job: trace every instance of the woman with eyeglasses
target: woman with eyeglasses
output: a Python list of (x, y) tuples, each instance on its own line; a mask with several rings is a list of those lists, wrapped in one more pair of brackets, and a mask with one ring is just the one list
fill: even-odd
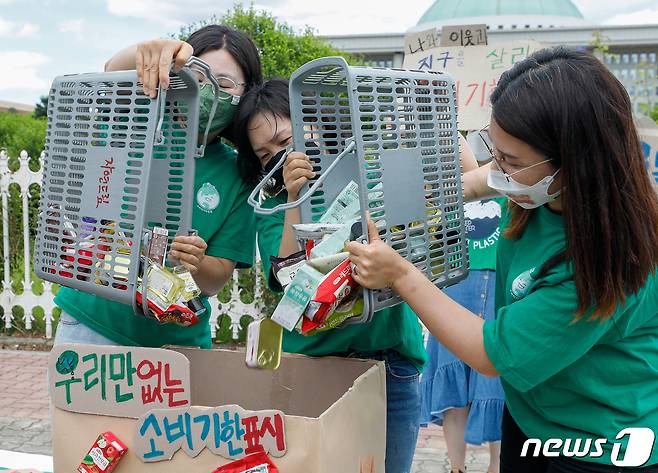
[[(177, 236), (168, 257), (189, 269), (203, 294), (206, 311), (195, 326), (185, 327), (169, 324), (162, 325), (150, 318), (134, 316), (132, 307), (68, 288), (62, 288), (54, 301), (62, 310), (54, 344), (71, 342), (156, 347), (168, 344), (211, 347), (209, 322), (210, 310), (206, 297), (217, 294), (232, 275), (235, 268), (252, 266), (255, 242), (255, 224), (253, 211), (246, 201), (251, 188), (239, 177), (236, 152), (221, 140), (232, 137), (232, 123), (240, 98), (252, 87), (262, 82), (261, 66), (258, 50), (250, 38), (243, 33), (226, 26), (212, 25), (197, 30), (185, 42), (176, 40), (153, 40), (122, 50), (105, 64), (106, 71), (136, 69), (146, 95), (156, 98), (159, 85), (166, 90), (169, 86), (169, 72), (172, 66), (178, 71), (193, 55), (208, 63), (219, 86), (219, 99), (216, 112), (210, 126), (204, 156), (196, 160), (192, 225), (198, 232), (198, 236)], [(203, 141), (215, 96), (214, 89), (205, 74), (195, 69), (200, 84), (199, 139)]]
[(501, 377), (507, 403), (502, 422), (501, 473), (658, 471), (658, 448), (653, 448), (658, 420), (658, 198), (646, 170), (628, 95), (621, 83), (591, 54), (563, 48), (541, 50), (504, 73), (491, 97), (492, 111), (489, 133), (493, 146), (494, 163), (464, 175), (464, 197), (472, 201), (500, 193), (512, 200), (502, 219), (496, 269), (496, 319), (485, 321), (438, 290), (419, 271), (379, 239), (375, 225), (370, 221), (370, 244), (349, 244), (358, 283), (370, 288), (390, 286), (401, 295), (437, 339), (463, 361), (482, 374)]

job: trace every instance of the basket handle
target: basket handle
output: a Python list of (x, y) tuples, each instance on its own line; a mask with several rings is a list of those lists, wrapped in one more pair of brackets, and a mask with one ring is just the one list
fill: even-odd
[(296, 208), (310, 198), (326, 179), (331, 172), (343, 158), (352, 152), (356, 148), (356, 143), (353, 138), (349, 138), (345, 148), (334, 160), (322, 175), (310, 187), (305, 194), (299, 197), (297, 201), (281, 204), (269, 209), (263, 208), (256, 199), (256, 197), (276, 171), (285, 164), (286, 159), (289, 153), (292, 152), (292, 148), (286, 151), (285, 155), (261, 181), (254, 189), (248, 197), (248, 202), (254, 209), (255, 213), (265, 215), (271, 215), (280, 211)]
[(220, 99), (218, 93), (220, 88), (218, 83), (212, 73), (210, 66), (204, 61), (193, 55), (185, 64), (184, 67), (188, 67), (195, 65), (201, 68), (210, 82), (213, 88), (213, 92), (215, 99), (212, 105), (208, 121), (206, 125), (203, 137), (202, 144), (198, 145), (195, 154), (197, 158), (203, 157), (207, 143), (207, 139), (210, 131), (210, 127), (213, 119)]
[[(142, 315), (148, 317), (149, 312), (147, 295), (148, 281), (148, 256), (146, 256), (143, 269), (141, 288), (142, 299), (141, 310), (137, 303), (137, 297), (138, 283), (135, 284), (132, 296), (132, 302), (133, 310), (136, 315)], [(144, 231), (142, 238), (142, 248), (147, 248), (146, 254), (148, 254), (148, 249), (150, 242), (150, 234), (148, 231)], [(138, 257), (141, 261), (141, 249), (138, 249)]]

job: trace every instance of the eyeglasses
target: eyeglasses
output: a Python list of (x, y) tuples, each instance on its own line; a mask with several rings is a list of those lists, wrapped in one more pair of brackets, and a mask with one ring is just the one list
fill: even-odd
[(489, 124), (488, 124), (478, 132), (478, 135), (487, 149), (491, 156), (492, 161), (495, 162), (496, 167), (501, 171), (508, 182), (510, 182), (512, 176), (539, 165), (552, 161), (552, 159), (548, 158), (544, 160), (522, 168), (516, 171), (509, 173), (503, 169), (500, 163), (505, 159), (497, 155), (497, 151), (494, 146), (489, 136)]
[[(229, 77), (223, 76), (213, 76), (216, 81), (221, 89), (226, 89), (228, 90), (235, 89), (241, 86), (246, 86), (246, 82), (237, 82)], [(209, 79), (203, 69), (196, 65), (192, 65), (190, 68), (197, 78), (200, 86), (203, 87), (210, 84)]]

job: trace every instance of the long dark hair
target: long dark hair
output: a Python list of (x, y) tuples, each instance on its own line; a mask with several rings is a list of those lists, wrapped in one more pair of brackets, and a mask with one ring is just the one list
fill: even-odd
[[(605, 319), (613, 314), (618, 305), (624, 303), (626, 294), (635, 293), (645, 285), (647, 277), (658, 268), (658, 196), (651, 183), (645, 165), (637, 131), (634, 124), (630, 99), (624, 87), (602, 63), (589, 53), (559, 47), (538, 51), (503, 74), (491, 98), (494, 120), (504, 131), (531, 146), (537, 151), (553, 160), (553, 164), (561, 169), (563, 213), (566, 237), (566, 249), (548, 260), (540, 272), (545, 273), (564, 260), (573, 265), (574, 277), (578, 297), (577, 318), (592, 309), (591, 318)], [(511, 204), (512, 218), (505, 235), (509, 238), (520, 238), (533, 211)]]
[(273, 79), (254, 87), (242, 97), (239, 107), (234, 120), (235, 136), (235, 143), (239, 152), (238, 166), (242, 179), (252, 184), (257, 182), (262, 168), (260, 161), (254, 152), (248, 136), (250, 123), (258, 114), (269, 113), (275, 117), (290, 118), (290, 109), (288, 81), (280, 79)]
[[(253, 87), (261, 85), (263, 80), (260, 57), (257, 47), (248, 35), (236, 29), (223, 25), (208, 25), (194, 32), (185, 40), (193, 47), (195, 56), (199, 56), (206, 52), (224, 49), (230, 54), (237, 63), (242, 71), (245, 78), (245, 95)], [(221, 136), (233, 141), (236, 129), (234, 123), (222, 132)]]

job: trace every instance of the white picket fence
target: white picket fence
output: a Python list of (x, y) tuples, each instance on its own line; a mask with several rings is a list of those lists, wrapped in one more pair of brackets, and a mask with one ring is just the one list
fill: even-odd
[[(44, 154), (41, 152), (39, 170), (35, 172), (29, 169), (29, 156), (25, 150), (20, 153), (18, 170), (12, 172), (9, 167), (10, 158), (4, 150), (0, 150), (0, 189), (2, 217), (3, 256), (4, 272), (0, 294), (0, 305), (3, 309), (4, 326), (9, 329), (15, 322), (12, 310), (16, 305), (22, 307), (24, 312), (24, 326), (31, 331), (34, 320), (34, 308), (41, 307), (44, 312), (46, 337), (51, 338), (53, 334), (53, 312), (55, 308), (52, 284), (43, 280), (43, 292), (39, 295), (33, 290), (32, 259), (30, 252), (30, 232), (28, 207), (31, 198), (39, 198), (30, 194), (30, 186), (34, 184), (41, 185), (42, 171)], [(211, 306), (210, 327), (214, 339), (218, 328), (219, 314), (228, 314), (231, 320), (232, 337), (237, 340), (240, 327), (240, 319), (245, 315), (253, 318), (259, 311), (258, 303), (262, 294), (259, 278), (255, 281), (255, 295), (253, 303), (245, 303), (241, 301), (236, 271), (233, 277), (230, 301), (222, 303), (215, 296), (210, 300)], [(9, 237), (11, 232), (22, 232), (24, 275), (22, 282), (22, 292), (15, 293), (11, 285), (10, 252)], [(9, 219), (10, 209), (8, 203), (11, 184), (16, 184), (20, 190), (20, 196), (22, 203), (22, 228), (10, 228)]]

